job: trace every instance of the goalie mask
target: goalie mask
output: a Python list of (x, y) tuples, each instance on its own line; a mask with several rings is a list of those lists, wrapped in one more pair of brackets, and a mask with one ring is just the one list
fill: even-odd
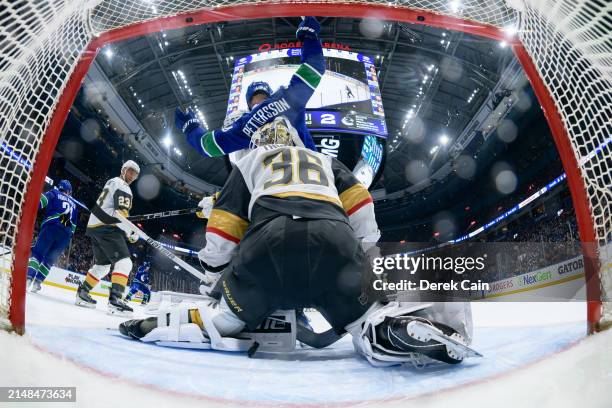
[(264, 125), (255, 132), (251, 138), (251, 148), (255, 148), (271, 144), (291, 146), (304, 146), (296, 130), (285, 116), (281, 116), (276, 118), (271, 122)]

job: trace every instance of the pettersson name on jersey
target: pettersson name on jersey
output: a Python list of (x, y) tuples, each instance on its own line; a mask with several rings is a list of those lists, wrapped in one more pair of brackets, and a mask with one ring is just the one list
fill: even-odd
[(261, 109), (252, 116), (242, 129), (243, 133), (249, 137), (262, 126), (270, 120), (276, 117), (282, 113), (288, 111), (290, 107), (289, 103), (283, 98), (274, 102), (273, 102), (266, 106), (261, 107)]

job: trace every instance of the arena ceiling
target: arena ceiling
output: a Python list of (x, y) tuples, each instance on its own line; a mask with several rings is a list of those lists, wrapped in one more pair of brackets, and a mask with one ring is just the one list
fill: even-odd
[[(321, 18), (321, 41), (349, 46), (350, 50), (375, 57), (389, 133), (388, 153), (383, 176), (377, 185), (393, 192), (408, 187), (411, 183), (406, 177), (406, 163), (417, 159), (432, 164), (431, 150), (438, 146), (437, 167), (446, 161), (444, 148), (463, 131), (483, 103), (487, 103), (504, 70), (512, 61), (514, 55), (503, 43), (458, 32), (402, 23), (348, 18)], [(227, 176), (228, 166), (224, 159), (205, 159), (191, 149), (180, 132), (174, 128), (174, 108), (198, 105), (210, 128), (220, 127), (225, 116), (234, 59), (258, 52), (262, 46), (293, 42), (299, 19), (278, 17), (273, 19), (234, 21), (155, 33), (105, 47), (96, 59), (107, 77), (148, 133), (176, 164), (203, 180), (221, 186)], [(410, 133), (411, 122), (415, 120), (420, 121), (421, 135), (416, 141)], [(178, 81), (175, 75), (180, 69), (187, 82)]]

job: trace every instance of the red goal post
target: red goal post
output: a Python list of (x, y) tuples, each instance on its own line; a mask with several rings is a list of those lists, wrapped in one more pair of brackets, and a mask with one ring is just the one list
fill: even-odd
[(612, 322), (612, 307), (609, 302), (612, 291), (612, 141), (612, 44), (606, 40), (611, 30), (606, 2), (590, 0), (578, 3), (570, 0), (395, 0), (328, 1), (202, 0), (72, 0), (24, 1), (0, 0), (0, 127), (0, 232), (0, 326), (23, 333), (25, 325), (25, 279), (38, 203), (51, 158), (67, 115), (85, 75), (100, 48), (107, 44), (145, 34), (200, 24), (234, 20), (308, 15), (383, 19), (432, 26), (507, 41), (525, 70), (545, 114), (566, 172), (583, 244), (588, 297), (587, 316), (590, 332), (606, 327)]

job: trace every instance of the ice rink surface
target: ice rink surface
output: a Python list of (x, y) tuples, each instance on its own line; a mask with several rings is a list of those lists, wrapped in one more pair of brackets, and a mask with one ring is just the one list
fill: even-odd
[[(511, 406), (518, 401), (524, 406), (550, 406), (548, 397), (557, 400), (555, 407), (586, 403), (580, 407), (612, 407), (612, 335), (608, 333), (585, 339), (585, 303), (477, 303), (473, 305), (475, 329), (473, 346), (486, 357), (479, 359), (470, 359), (457, 366), (438, 365), (420, 369), (411, 367), (375, 368), (354, 354), (350, 338), (346, 337), (328, 349), (299, 348), (293, 353), (284, 355), (257, 353), (254, 358), (248, 358), (245, 353), (234, 353), (164, 348), (123, 338), (117, 331), (118, 324), (126, 318), (106, 316), (106, 299), (98, 298), (97, 310), (74, 307), (74, 292), (45, 285), (39, 294), (27, 294), (27, 338), (0, 333), (0, 344), (2, 348), (0, 385), (77, 385), (77, 406), (133, 405), (150, 400), (157, 406), (262, 405), (325, 406), (368, 405), (427, 406), (468, 406), (470, 399), (497, 406)], [(145, 316), (140, 305), (133, 303), (137, 316)], [(526, 392), (529, 398), (516, 400)]]

